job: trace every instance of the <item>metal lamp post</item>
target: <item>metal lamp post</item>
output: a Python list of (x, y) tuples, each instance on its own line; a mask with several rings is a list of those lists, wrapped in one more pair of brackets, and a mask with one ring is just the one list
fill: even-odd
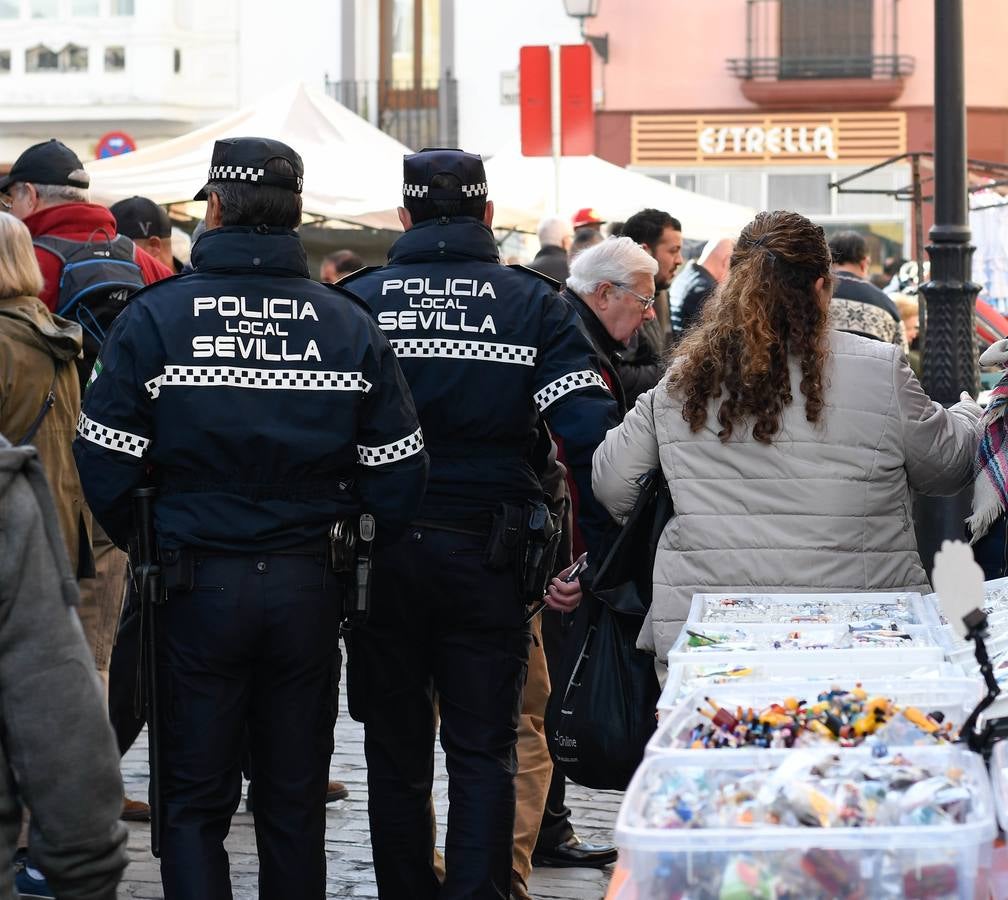
[[(966, 142), (966, 114), (964, 88), (963, 0), (935, 0), (934, 34), (935, 58), (934, 79), (935, 139), (934, 224), (930, 230), (927, 250), (931, 265), (931, 280), (919, 287), (925, 298), (926, 336), (923, 359), (923, 386), (931, 398), (947, 406), (957, 402), (962, 391), (977, 396), (978, 378), (975, 332), (975, 301), (980, 288), (970, 280), (973, 248), (967, 215)], [(915, 510), (919, 548), (927, 570), (942, 539), (964, 536), (963, 521), (969, 510), (969, 491), (952, 498), (917, 498)]]

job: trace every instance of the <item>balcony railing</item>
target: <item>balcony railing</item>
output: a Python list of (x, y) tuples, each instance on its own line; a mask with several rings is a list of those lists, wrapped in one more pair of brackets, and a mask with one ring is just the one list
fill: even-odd
[(898, 22), (899, 0), (746, 0), (747, 32), (745, 57), (726, 60), (729, 71), (742, 80), (784, 81), (845, 79), (899, 80), (913, 73), (914, 59), (898, 52)]
[(785, 60), (779, 57), (735, 58), (727, 61), (729, 71), (737, 77), (745, 80), (760, 79), (780, 80), (785, 79), (822, 79), (847, 78), (898, 79), (913, 74), (915, 61), (913, 57), (905, 55), (880, 55), (878, 56), (842, 58), (802, 57), (791, 57)]
[(377, 127), (413, 150), (428, 146), (458, 146), (458, 130), (457, 79), (448, 77), (435, 81), (418, 83), (377, 80), (332, 81), (326, 78), (325, 87), (330, 96)]

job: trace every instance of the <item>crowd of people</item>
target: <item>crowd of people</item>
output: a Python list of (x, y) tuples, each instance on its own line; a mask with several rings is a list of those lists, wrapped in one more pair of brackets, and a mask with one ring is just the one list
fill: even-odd
[[(580, 840), (565, 804), (563, 769), (550, 758), (542, 718), (583, 592), (573, 562), (601, 560), (651, 469), (663, 472), (675, 507), (654, 558), (654, 599), (637, 644), (661, 661), (680, 631), (693, 592), (929, 590), (911, 522), (911, 493), (950, 494), (969, 484), (986, 419), (969, 396), (948, 410), (927, 399), (913, 371), (916, 304), (872, 286), (865, 237), (849, 231), (831, 236), (796, 212), (761, 213), (734, 239), (716, 235), (684, 265), (684, 225), (668, 211), (648, 208), (610, 224), (591, 208), (541, 221), (538, 253), (527, 266), (502, 264), (494, 235), (492, 190), (479, 157), (456, 150), (424, 150), (404, 158), (400, 236), (379, 268), (346, 249), (327, 255), (314, 281), (298, 231), (304, 170), (297, 150), (272, 139), (218, 140), (203, 188), (207, 215), (189, 247), (159, 205), (137, 196), (105, 208), (90, 201), (83, 163), (57, 139), (27, 148), (0, 183), (0, 667), (4, 688), (0, 807), (14, 865), (0, 868), (0, 894), (111, 899), (126, 864), (124, 819), (151, 819), (148, 803), (123, 797), (118, 762), (146, 722), (136, 692), (157, 700), (159, 771), (150, 799), (166, 898), (231, 898), (225, 837), (248, 777), (263, 899), (325, 896), (325, 804), (348, 793), (328, 775), (344, 647), (350, 715), (363, 724), (374, 873), (381, 898), (527, 898), (532, 866), (606, 866), (616, 859), (615, 847)], [(134, 495), (153, 486), (161, 591), (149, 607), (141, 601)], [(437, 849), (431, 793), (436, 733), (446, 753), (450, 804), (443, 856)]]

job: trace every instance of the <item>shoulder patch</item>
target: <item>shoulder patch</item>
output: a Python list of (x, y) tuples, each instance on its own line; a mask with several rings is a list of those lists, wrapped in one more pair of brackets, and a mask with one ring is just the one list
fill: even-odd
[(560, 282), (550, 276), (522, 264), (510, 264), (507, 268), (525, 273), (545, 282), (558, 292), (563, 289), (564, 285)]

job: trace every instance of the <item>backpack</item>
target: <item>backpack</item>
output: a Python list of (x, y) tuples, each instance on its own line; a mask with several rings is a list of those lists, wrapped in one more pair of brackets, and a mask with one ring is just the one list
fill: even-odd
[(130, 239), (120, 234), (113, 238), (102, 227), (93, 233), (88, 241), (79, 241), (47, 235), (35, 238), (33, 243), (57, 256), (62, 263), (55, 314), (79, 323), (83, 331), (83, 357), (76, 360), (82, 392), (87, 382), (105, 335), (117, 315), (124, 309), (132, 295), (145, 285), (142, 271), (134, 259), (135, 246)]

